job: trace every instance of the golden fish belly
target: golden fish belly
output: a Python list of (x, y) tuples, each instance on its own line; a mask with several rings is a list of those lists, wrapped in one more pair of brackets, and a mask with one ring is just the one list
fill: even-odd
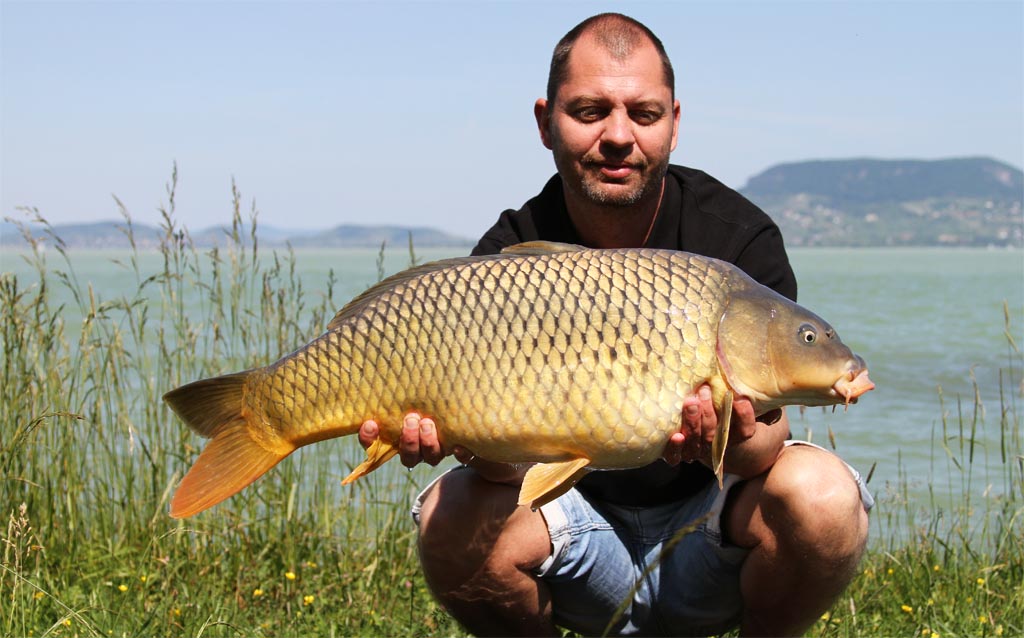
[(397, 441), (404, 413), (414, 409), (433, 416), (445, 446), (458, 444), (494, 461), (547, 461), (578, 456), (590, 458), (594, 467), (633, 467), (654, 460), (680, 424), (682, 400), (698, 384), (717, 374), (715, 327), (727, 279), (705, 261), (660, 252), (626, 251), (562, 253), (543, 260), (510, 257), (477, 261), (403, 281), (337, 320), (330, 330), (310, 345), (264, 370), (249, 394), (250, 409), (298, 444), (349, 432), (366, 418), (379, 421), (384, 437)]

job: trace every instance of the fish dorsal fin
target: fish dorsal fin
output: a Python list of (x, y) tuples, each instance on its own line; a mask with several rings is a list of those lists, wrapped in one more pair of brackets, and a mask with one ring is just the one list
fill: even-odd
[(364, 307), (375, 300), (384, 293), (402, 284), (434, 272), (473, 263), (498, 259), (507, 258), (507, 255), (491, 255), (459, 257), (435, 261), (412, 267), (386, 278), (375, 284), (353, 299), (340, 310), (328, 324), (327, 330), (331, 330), (342, 324), (351, 316), (360, 313)]
[(721, 410), (718, 421), (718, 425), (711, 446), (712, 468), (718, 480), (719, 488), (723, 488), (724, 474), (724, 458), (730, 430), (733, 400), (734, 396), (732, 390), (727, 390), (723, 398)]
[(536, 240), (515, 244), (502, 249), (501, 253), (507, 255), (544, 255), (561, 253), (580, 252), (588, 249), (581, 245), (548, 241)]
[(525, 475), (521, 488), (518, 505), (528, 505), (535, 510), (568, 491), (588, 470), (590, 459), (582, 457), (560, 462), (544, 463), (538, 464), (530, 468)]

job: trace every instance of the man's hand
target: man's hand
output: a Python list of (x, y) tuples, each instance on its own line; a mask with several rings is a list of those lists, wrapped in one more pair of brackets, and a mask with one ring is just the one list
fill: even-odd
[[(421, 417), (419, 413), (412, 412), (405, 416), (403, 426), (398, 444), (399, 456), (403, 465), (409, 469), (423, 461), (433, 466), (437, 465), (447, 454), (437, 437), (436, 425), (433, 420), (428, 417)], [(379, 427), (376, 422), (369, 420), (362, 424), (358, 432), (358, 439), (364, 449), (369, 447), (379, 435)]]
[[(405, 416), (398, 446), (400, 459), (404, 466), (411, 468), (422, 462), (436, 466), (448, 453), (438, 440), (436, 426), (433, 420), (413, 412)], [(482, 478), (491, 482), (520, 485), (525, 472), (534, 464), (511, 464), (491, 462), (478, 457), (470, 451), (460, 446), (455, 446), (451, 451), (458, 461), (476, 470)], [(369, 447), (379, 435), (379, 427), (375, 421), (369, 420), (362, 424), (358, 432), (358, 439), (364, 449)]]
[[(672, 466), (681, 462), (710, 461), (711, 443), (718, 425), (718, 420), (714, 406), (710, 387), (706, 383), (698, 388), (697, 393), (684, 399), (682, 425), (681, 430), (671, 436), (662, 457)], [(730, 445), (747, 440), (754, 436), (757, 428), (757, 421), (752, 404), (747, 397), (736, 397), (733, 401), (733, 412), (730, 428)]]

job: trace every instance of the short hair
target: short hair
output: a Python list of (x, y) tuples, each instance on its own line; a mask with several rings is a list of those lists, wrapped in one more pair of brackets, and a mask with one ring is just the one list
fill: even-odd
[(653, 44), (662, 62), (664, 81), (675, 97), (675, 79), (671, 62), (660, 39), (647, 27), (633, 18), (617, 13), (603, 13), (588, 18), (569, 31), (557, 44), (552, 55), (547, 85), (547, 101), (552, 104), (558, 89), (565, 80), (568, 72), (568, 62), (570, 54), (575, 44), (584, 33), (592, 32), (599, 42), (615, 58), (621, 60), (632, 54), (645, 38)]

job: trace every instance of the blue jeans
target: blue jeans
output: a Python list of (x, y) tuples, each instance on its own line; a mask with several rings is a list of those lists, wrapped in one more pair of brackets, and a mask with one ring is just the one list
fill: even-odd
[[(558, 625), (586, 635), (616, 634), (621, 635), (715, 635), (739, 625), (742, 609), (740, 570), (749, 550), (723, 542), (720, 519), (729, 491), (740, 482), (739, 477), (726, 474), (722, 490), (715, 481), (685, 500), (653, 507), (625, 507), (591, 499), (575, 488), (541, 508), (551, 540), (552, 554), (535, 572), (551, 591), (554, 620)], [(855, 469), (849, 468), (859, 487), (865, 509), (870, 509), (874, 502)], [(412, 507), (417, 523), (420, 505), (428, 487)], [(792, 440), (789, 444), (810, 445)]]

